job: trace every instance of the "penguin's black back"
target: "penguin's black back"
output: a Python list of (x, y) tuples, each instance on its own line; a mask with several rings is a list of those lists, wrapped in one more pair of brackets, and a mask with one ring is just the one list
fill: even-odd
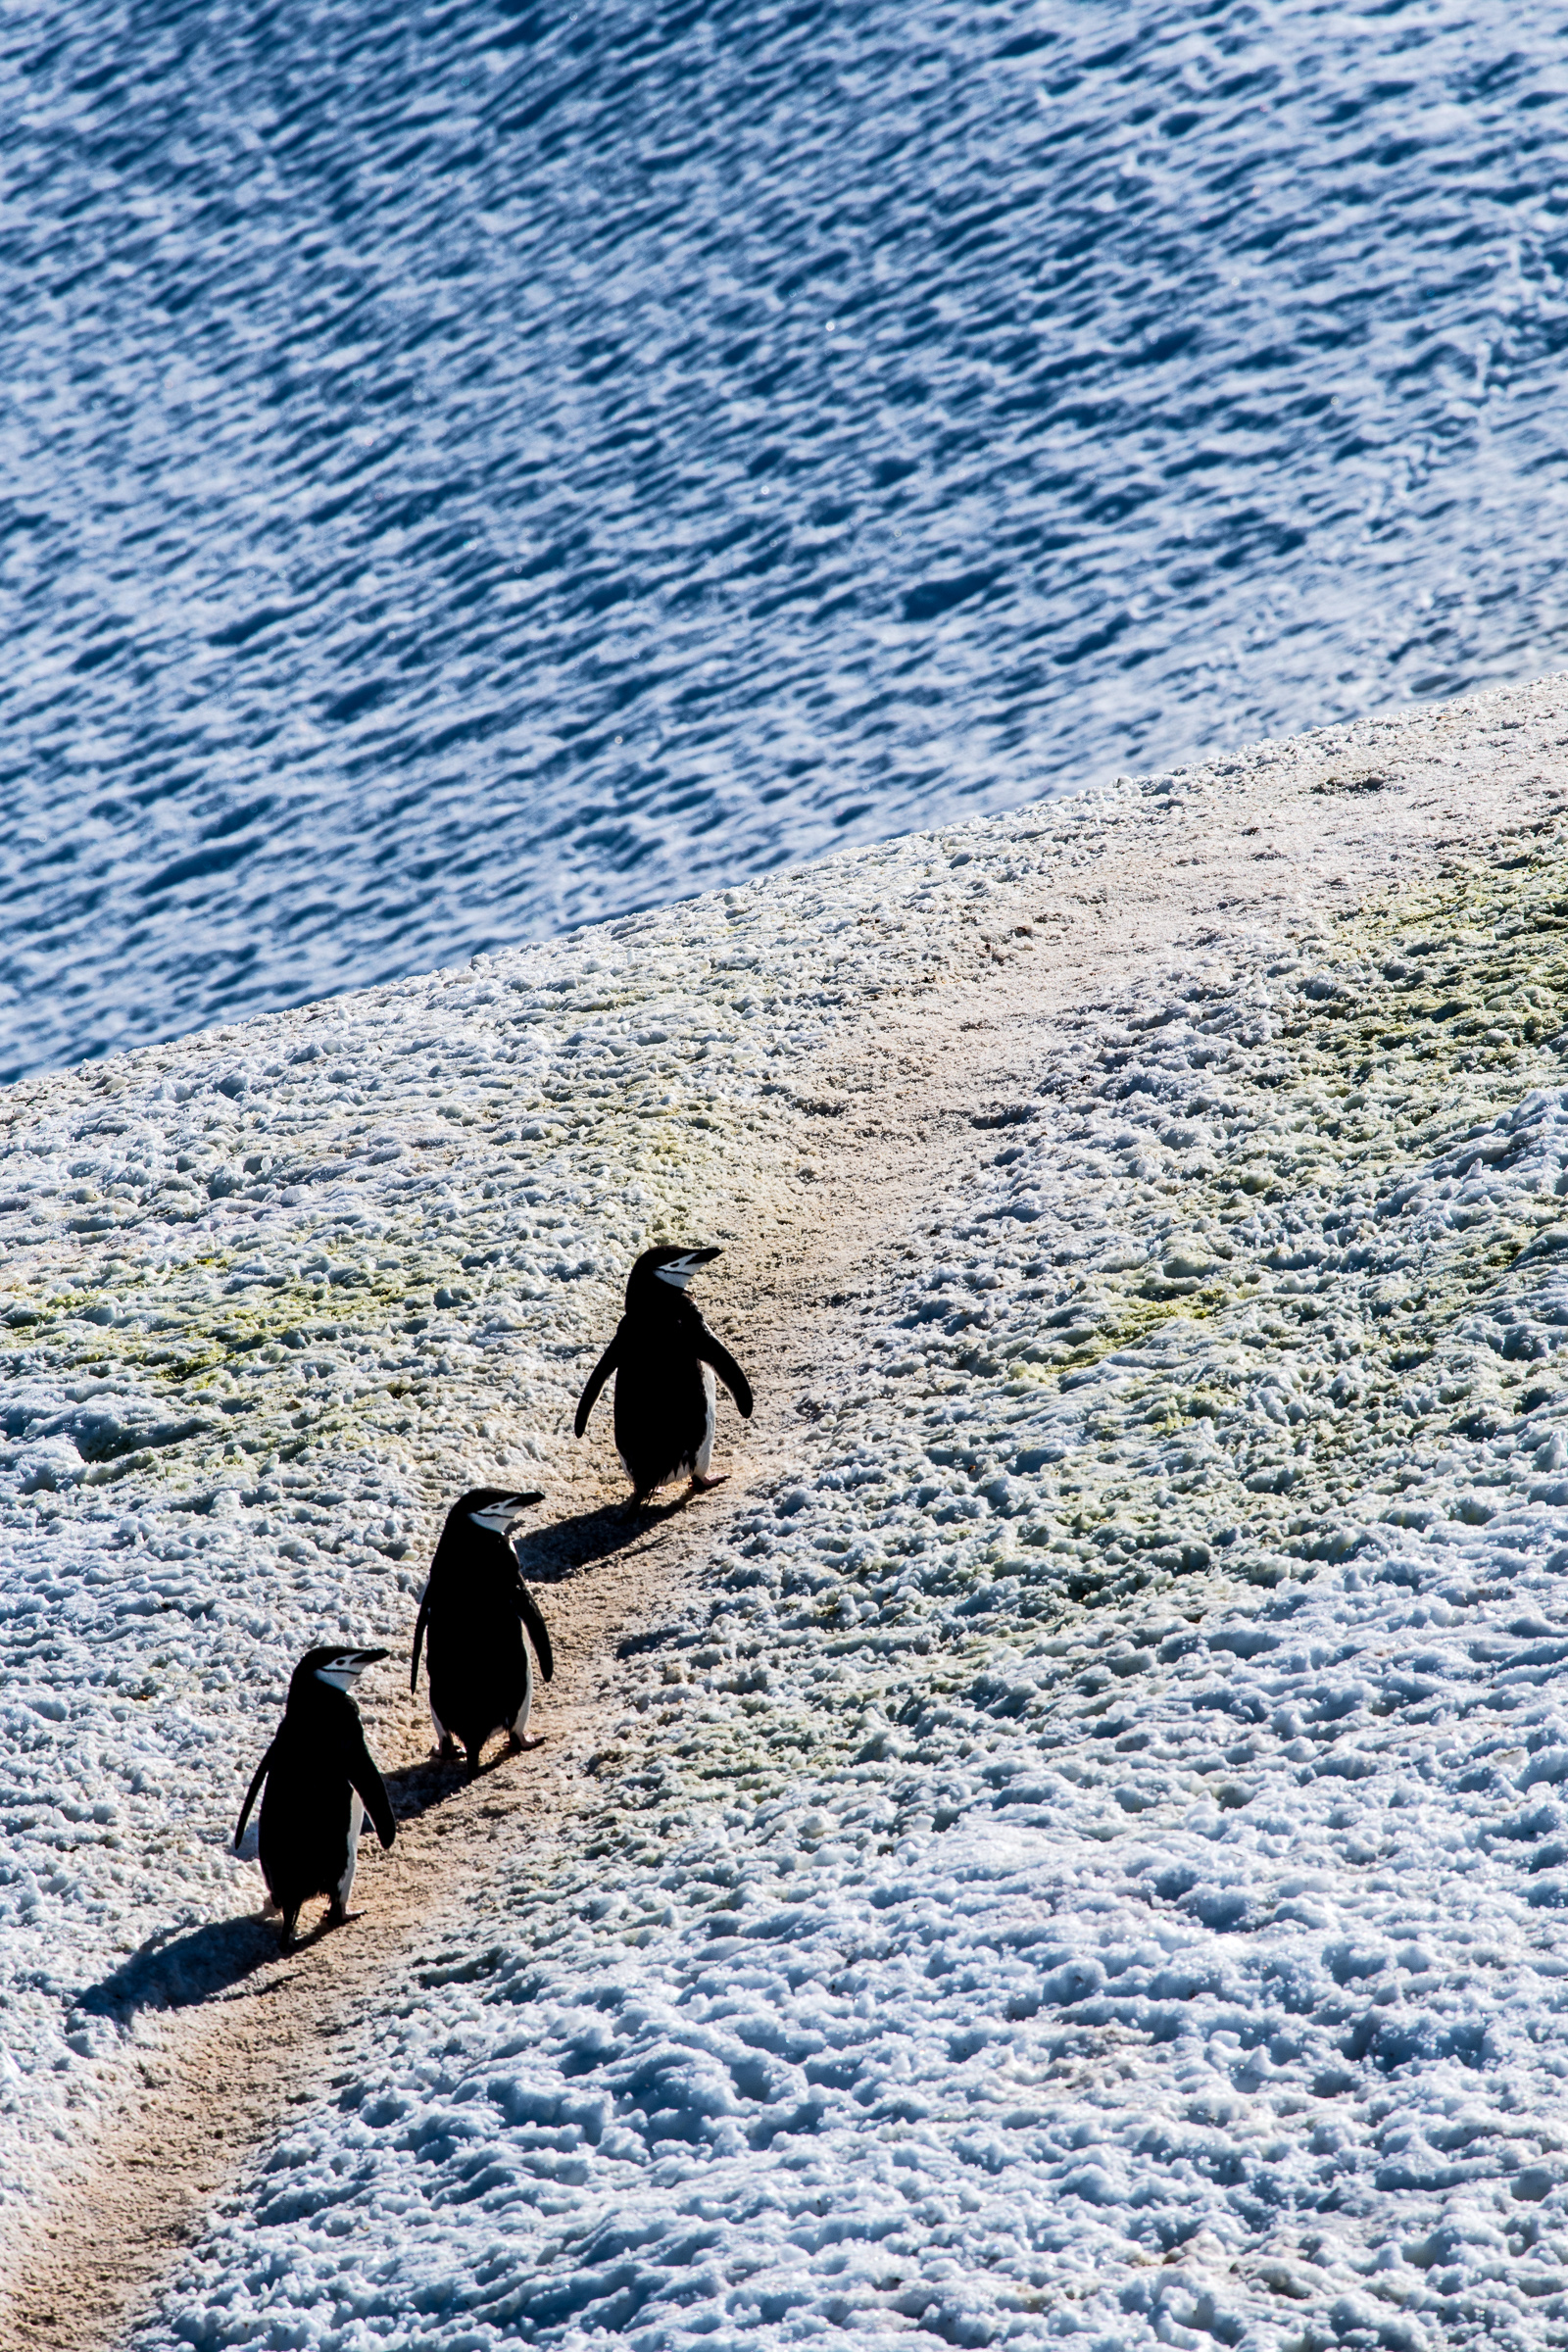
[(271, 1750), (259, 1818), (258, 1854), (271, 1899), (286, 1918), (315, 1896), (335, 1894), (352, 1853), (351, 1834), (356, 1825), (354, 1782), (364, 1774), (365, 1740), (357, 1708), (346, 1693), (318, 1685), (300, 1701), (291, 1701)]
[(473, 1754), (495, 1731), (512, 1726), (527, 1695), (529, 1667), (517, 1599), (518, 1573), (513, 1549), (503, 1539), (476, 1527), (445, 1537), (432, 1565), (427, 1603), (427, 1651), (430, 1708), (442, 1728)]
[(662, 1286), (644, 1301), (629, 1301), (617, 1338), (613, 1422), (616, 1447), (638, 1494), (646, 1493), (692, 1469), (711, 1427), (714, 1392), (701, 1352), (709, 1337), (699, 1308), (682, 1294)]

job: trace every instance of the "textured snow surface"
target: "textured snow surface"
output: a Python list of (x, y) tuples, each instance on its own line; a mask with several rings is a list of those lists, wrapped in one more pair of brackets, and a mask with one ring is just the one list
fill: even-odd
[[(149, 2010), (216, 1988), (236, 1956), (210, 1929), (255, 1891), (225, 1852), (238, 1802), (304, 1646), (337, 1637), (405, 1645), (434, 1535), (451, 1494), (478, 1482), (545, 1486), (584, 1376), (618, 1315), (628, 1261), (651, 1236), (732, 1240), (794, 1129), (797, 1075), (879, 993), (917, 990), (988, 954), (983, 911), (1002, 875), (1049, 872), (1053, 888), (1104, 847), (1094, 803), (1056, 816), (995, 820), (963, 837), (1002, 855), (978, 879), (973, 852), (922, 838), (574, 942), (284, 1014), (66, 1077), (25, 1082), (0, 1098), (0, 1324), (6, 1343), (0, 1398), (1, 1716), (7, 1738), (0, 1818), (0, 1995), (7, 2007), (0, 2193), (48, 2169), (50, 2131), (72, 2133), (94, 2097), (95, 2066)], [(375, 1681), (360, 1692), (373, 1726)]]
[(0, 867), (0, 1073), (38, 1067), (419, 968), (988, 806), (1568, 660), (1562, 576), (1568, 103), (1561, 8), (1512, 0), (1420, 0), (1350, 10), (1310, 1), (724, 0), (668, 10), (614, 0), (30, 0), (0, 12), (7, 367), (0, 393), (6, 763)]
[[(339, 2047), (337, 2082), (243, 2180), (137, 2343), (331, 2351), (629, 2340), (641, 2349), (832, 2339), (1426, 2347), (1568, 2340), (1567, 1947), (1568, 1385), (1555, 1366), (1568, 1324), (1568, 926), (1552, 823), (1471, 867), (1267, 950), (1216, 938), (1167, 995), (1063, 1019), (1040, 1085), (974, 1107), (972, 1162), (896, 1264), (868, 1272), (854, 1348), (794, 1398), (810, 1465), (732, 1522), (692, 1614), (649, 1630), (632, 1703), (596, 1760), (603, 1797), (564, 1855), (519, 1854), (370, 2030)], [(435, 1504), (457, 1466), (547, 1474), (578, 1374), (642, 1235), (734, 1192), (799, 1157), (792, 1083), (874, 997), (972, 959), (987, 893), (1083, 862), (1171, 784), (866, 854), (646, 923), (15, 1091), (12, 1431), (7, 1450), (5, 1956), (15, 2025), (6, 2167), (17, 2182), (122, 2072), (255, 1887), (221, 1843), (290, 1657), (318, 1627), (404, 1640)]]
[(647, 2347), (929, 2333), (949, 2342), (1546, 2344), (1568, 2335), (1565, 1982), (1568, 1456), (1555, 1350), (1568, 1331), (1568, 1097), (1553, 1049), (1568, 992), (1553, 841), (1526, 871), (1471, 878), (1262, 962), (1217, 955), (1174, 1000), (1083, 1018), (1062, 1040), (1053, 1088), (977, 1127), (974, 1176), (864, 1310), (861, 1360), (827, 1367), (799, 1401), (815, 1446), (812, 1474), (758, 1504), (713, 1564), (708, 1615), (663, 1629), (639, 1705), (599, 1762), (607, 1796), (593, 1844), (546, 1882), (519, 1860), (513, 1908), (429, 1961), (330, 2103), (289, 2132), (181, 2283), (145, 2346), (568, 2343), (620, 2333)]

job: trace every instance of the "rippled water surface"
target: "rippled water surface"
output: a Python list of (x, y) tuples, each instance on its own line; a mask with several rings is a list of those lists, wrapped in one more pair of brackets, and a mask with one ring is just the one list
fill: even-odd
[(82, 0), (0, 17), (5, 368), (0, 376), (3, 792), (0, 854), (0, 1070), (8, 1074), (416, 968), (896, 831), (1238, 739), (1568, 662), (1562, 357), (1568, 322), (1568, 9), (1534, 5), (528, 5), (526, 0)]

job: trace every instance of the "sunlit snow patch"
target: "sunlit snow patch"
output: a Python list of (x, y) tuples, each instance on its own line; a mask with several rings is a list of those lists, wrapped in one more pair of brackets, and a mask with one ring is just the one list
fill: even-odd
[(964, 1201), (865, 1302), (860, 1359), (812, 1382), (809, 1472), (749, 1507), (715, 1561), (702, 1611), (665, 1628), (636, 1705), (600, 1760), (604, 1806), (571, 1864), (541, 1878), (519, 1863), (513, 1909), (466, 1947), (429, 1951), (401, 2017), (363, 2045), (353, 2085), (286, 2134), (140, 2341), (155, 2344), (565, 2343), (620, 2334), (652, 2347), (934, 2334), (949, 2342), (1548, 2344), (1568, 2313), (1568, 2173), (1558, 1909), (1568, 1902), (1565, 1379), (1568, 1099), (1556, 1051), (1568, 987), (1550, 851), (1258, 958), (1219, 954), (1167, 1003), (1081, 1020), (1062, 1037), (1051, 1085), (1005, 1119), (980, 1104)]

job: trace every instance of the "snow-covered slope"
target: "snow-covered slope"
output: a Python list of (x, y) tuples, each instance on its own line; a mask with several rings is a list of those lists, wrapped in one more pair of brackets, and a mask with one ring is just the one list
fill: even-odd
[(1555, 844), (1517, 868), (1465, 878), (1263, 963), (1217, 954), (1171, 1001), (1083, 1019), (1059, 1047), (1055, 1089), (978, 1137), (972, 1189), (865, 1305), (861, 1359), (811, 1384), (815, 1474), (760, 1504), (714, 1566), (708, 1613), (668, 1627), (613, 1751), (595, 1841), (548, 1884), (519, 1862), (512, 1910), (426, 1968), (394, 2020), (360, 2049), (348, 2087), (287, 2135), (183, 2280), (146, 2345), (581, 2342), (621, 2334), (646, 2347), (932, 2333), (948, 2342), (1548, 2344), (1568, 2327), (1568, 2126), (1563, 2117), (1568, 1722), (1557, 1685), (1568, 1650), (1568, 1447), (1556, 1350), (1568, 1327), (1568, 1097), (1554, 1048), (1568, 1005)]
[[(525, 1852), (335, 2065), (335, 2094), (302, 2112), (173, 2282), (139, 2343), (461, 2350), (626, 2336), (641, 2347), (932, 2334), (952, 2343), (1546, 2344), (1568, 2335), (1568, 2129), (1563, 2122), (1568, 1721), (1555, 1690), (1568, 1648), (1568, 1388), (1553, 1367), (1568, 1321), (1568, 924), (1554, 819), (1480, 860), (1286, 938), (1216, 933), (1161, 997), (1082, 1008), (1056, 1026), (1039, 1082), (976, 1108), (970, 1166), (858, 1300), (858, 1347), (794, 1400), (812, 1466), (739, 1514), (691, 1613), (650, 1630), (633, 1705), (596, 1761), (602, 1799), (564, 1858)], [(9, 1446), (7, 1953), (18, 2021), (8, 2165), (19, 2180), (157, 2024), (116, 2007), (115, 1970), (150, 1926), (220, 1916), (245, 1894), (220, 1842), (288, 1657), (322, 1621), (402, 1640), (433, 1501), (483, 1442), (500, 1476), (551, 1455), (578, 1363), (642, 1235), (792, 1177), (799, 1077), (832, 1037), (975, 956), (975, 906), (1067, 870), (1158, 795), (884, 851), (610, 937), (276, 1021), (12, 1098), (42, 1147), (24, 1216), (104, 1220), (91, 1245), (45, 1223), (12, 1272), (20, 1422)]]
[[(916, 995), (987, 955), (982, 916), (1004, 874), (1062, 876), (1103, 849), (1092, 802), (970, 831), (1002, 853), (999, 870), (977, 883), (971, 854), (927, 837), (579, 938), (17, 1086), (0, 1099), (0, 1327), (7, 1343), (0, 1399), (0, 1718), (6, 1738), (0, 1828), (0, 1997), (7, 2010), (0, 2187), (9, 2199), (38, 2180), (113, 2081), (125, 2031), (148, 2031), (132, 1954), (173, 1937), (160, 1982), (177, 1990), (184, 1933), (252, 1901), (257, 1881), (226, 1852), (234, 1812), (303, 1647), (340, 1635), (406, 1648), (435, 1527), (454, 1491), (492, 1479), (540, 1486), (561, 1462), (582, 1375), (616, 1317), (629, 1257), (651, 1237), (752, 1231), (801, 1121), (795, 1096), (821, 1052), (878, 1003)], [(1157, 823), (1163, 801), (1133, 795), (1122, 821)]]

